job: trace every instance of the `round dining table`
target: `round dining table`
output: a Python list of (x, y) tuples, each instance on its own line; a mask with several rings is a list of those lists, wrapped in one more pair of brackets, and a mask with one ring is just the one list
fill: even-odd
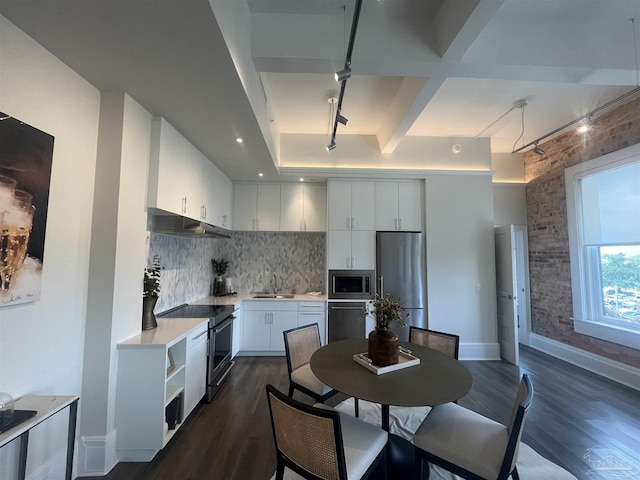
[(382, 428), (389, 432), (389, 406), (432, 406), (458, 400), (470, 391), (472, 383), (471, 374), (461, 362), (436, 350), (408, 342), (399, 342), (399, 345), (421, 360), (419, 364), (377, 375), (355, 361), (352, 356), (368, 352), (368, 339), (348, 339), (327, 344), (316, 351), (311, 357), (310, 366), (315, 376), (325, 384), (341, 392), (359, 399), (381, 404), (382, 408)]

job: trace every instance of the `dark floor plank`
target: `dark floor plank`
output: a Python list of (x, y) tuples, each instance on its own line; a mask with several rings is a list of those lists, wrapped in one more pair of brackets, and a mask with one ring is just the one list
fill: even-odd
[[(529, 348), (521, 346), (521, 364), (520, 369), (503, 361), (464, 361), (475, 379), (471, 392), (458, 403), (502, 423), (507, 423), (521, 374), (528, 373), (534, 385), (535, 395), (522, 440), (545, 457), (567, 469), (579, 479), (590, 478), (590, 466), (583, 457), (589, 448), (600, 446), (615, 455), (633, 462), (640, 474), (640, 392), (624, 386)], [(212, 403), (198, 408), (173, 438), (169, 445), (149, 463), (119, 463), (104, 479), (111, 480), (268, 480), (275, 469), (275, 455), (264, 386), (269, 382), (286, 393), (288, 386), (286, 363), (284, 357), (238, 357), (230, 377)], [(311, 403), (312, 399), (296, 391), (295, 398)], [(347, 397), (339, 394), (326, 403), (334, 404)]]

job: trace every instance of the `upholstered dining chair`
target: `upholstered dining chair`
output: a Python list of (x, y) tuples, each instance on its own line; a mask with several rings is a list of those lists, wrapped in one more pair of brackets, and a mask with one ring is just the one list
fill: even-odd
[(511, 414), (509, 424), (505, 426), (454, 403), (450, 403), (434, 406), (414, 435), (416, 479), (422, 478), (423, 459), (438, 465), (460, 477), (471, 480), (505, 480), (511, 476), (514, 480), (519, 480), (516, 464), (521, 436), (526, 418), (534, 393), (532, 383), (527, 375), (523, 374)]
[(291, 329), (283, 332), (284, 338), (285, 350), (290, 383), (288, 396), (292, 397), (295, 389), (300, 391), (320, 402), (322, 402), (339, 392), (322, 383), (313, 373), (310, 367), (310, 359), (314, 352), (320, 348), (320, 338), (318, 324), (316, 323)]
[(450, 356), (458, 360), (459, 346), (459, 336), (451, 334), (422, 328), (413, 326), (410, 326), (409, 337), (409, 342), (413, 343), (437, 350)]
[(388, 433), (377, 427), (321, 404), (310, 406), (285, 395), (270, 384), (266, 386), (277, 459), (276, 480), (283, 480), (285, 467), (308, 479), (329, 478), (339, 480), (367, 478), (379, 467), (386, 473), (386, 448)]

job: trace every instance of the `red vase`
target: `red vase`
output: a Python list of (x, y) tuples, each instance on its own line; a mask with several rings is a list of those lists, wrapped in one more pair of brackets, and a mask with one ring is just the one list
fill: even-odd
[(398, 362), (398, 357), (399, 347), (397, 335), (391, 330), (384, 328), (376, 329), (369, 334), (368, 347), (368, 355), (373, 364), (374, 365), (380, 367), (397, 364)]

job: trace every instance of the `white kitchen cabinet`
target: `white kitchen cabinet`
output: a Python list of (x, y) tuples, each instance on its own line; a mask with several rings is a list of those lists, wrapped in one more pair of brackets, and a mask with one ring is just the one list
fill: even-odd
[(280, 227), (280, 184), (236, 184), (234, 187), (234, 230), (278, 231)]
[(371, 269), (375, 268), (375, 231), (353, 231), (331, 230), (327, 232), (327, 269)]
[(229, 229), (232, 228), (233, 185), (230, 179), (211, 162), (205, 158), (203, 162), (203, 202), (201, 219), (211, 224)]
[(298, 325), (298, 302), (292, 301), (275, 301), (251, 301), (243, 302), (243, 327), (242, 350), (250, 352), (284, 352), (283, 331), (294, 328)]
[(243, 315), (242, 304), (243, 303), (239, 302), (234, 305), (234, 311), (233, 315), (236, 317), (233, 323), (232, 351), (232, 358), (234, 358), (240, 350), (242, 346), (243, 330)]
[(375, 182), (375, 229), (381, 231), (422, 231), (422, 203), (421, 186), (419, 182)]
[(326, 191), (326, 187), (322, 185), (308, 185), (282, 184), (281, 189), (280, 218), (280, 231), (326, 231), (326, 204), (327, 200)]
[(328, 182), (327, 192), (328, 204), (328, 230), (357, 230), (361, 231), (374, 230), (374, 194), (375, 188), (373, 182), (332, 180)]
[(326, 333), (326, 303), (323, 301), (300, 301), (298, 308), (298, 326), (303, 326), (317, 323), (320, 335), (321, 345), (325, 345)]
[(206, 387), (207, 381), (206, 377), (207, 359), (207, 345), (208, 323), (206, 323), (188, 335), (186, 341), (186, 348), (184, 400), (184, 406), (185, 416), (195, 408), (206, 393)]
[(212, 165), (207, 158), (162, 117), (154, 117), (152, 124), (151, 147), (147, 202), (148, 208), (181, 215), (197, 220), (204, 220), (206, 216), (206, 210), (205, 203), (209, 204), (212, 200), (204, 198), (204, 191), (210, 192), (208, 186), (210, 170), (207, 165)]
[[(205, 374), (202, 369), (203, 361), (206, 369), (206, 351), (202, 352), (203, 344), (206, 350), (206, 330), (208, 323), (207, 319), (182, 319), (178, 320), (159, 318), (157, 329), (142, 332), (117, 344), (118, 358), (116, 405), (116, 428), (118, 432), (116, 443), (118, 458), (122, 461), (150, 461), (171, 439), (197, 402), (204, 394)], [(165, 426), (169, 409), (177, 405), (177, 424), (175, 429), (167, 430)], [(202, 338), (197, 336), (204, 331)]]

